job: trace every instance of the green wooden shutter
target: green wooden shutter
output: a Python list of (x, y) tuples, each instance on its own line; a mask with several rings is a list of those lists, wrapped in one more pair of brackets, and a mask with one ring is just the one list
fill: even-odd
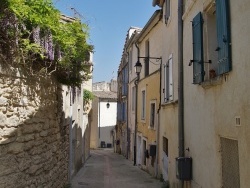
[(203, 25), (202, 15), (200, 11), (193, 19), (192, 23), (193, 39), (193, 82), (194, 84), (198, 84), (204, 81), (204, 70), (203, 51), (203, 29), (202, 25)]
[(216, 0), (216, 12), (217, 32), (217, 36), (218, 46), (216, 50), (218, 51), (218, 65), (219, 63), (218, 73), (221, 74), (228, 72), (232, 70), (231, 55), (230, 27), (230, 23), (229, 4), (229, 0)]

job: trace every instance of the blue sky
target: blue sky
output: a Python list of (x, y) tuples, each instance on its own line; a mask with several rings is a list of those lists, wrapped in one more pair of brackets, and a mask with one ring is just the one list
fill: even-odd
[(128, 30), (130, 26), (140, 27), (142, 28), (147, 22), (157, 8), (152, 6), (152, 0), (54, 0), (56, 7), (64, 14), (70, 16), (74, 16), (74, 11), (70, 8), (74, 8), (76, 12), (80, 14), (83, 22), (88, 23), (90, 30), (90, 36), (89, 43), (94, 45), (94, 63), (93, 82), (105, 81), (109, 81), (114, 77), (116, 80), (118, 67), (120, 62), (126, 35)]

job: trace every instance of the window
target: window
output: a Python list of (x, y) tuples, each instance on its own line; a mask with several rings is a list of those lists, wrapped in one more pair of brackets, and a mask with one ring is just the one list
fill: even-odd
[(172, 53), (169, 57), (168, 61), (167, 63), (163, 65), (164, 71), (163, 69), (164, 73), (164, 84), (163, 88), (164, 98), (164, 102), (168, 102), (173, 100), (173, 56)]
[(170, 18), (170, 0), (166, 0), (165, 7), (165, 24), (167, 24)]
[(126, 111), (127, 104), (128, 103), (124, 102), (122, 104), (122, 121), (125, 122), (126, 122), (127, 116), (127, 109)]
[(149, 55), (150, 52), (149, 41), (148, 39), (145, 43), (145, 58), (146, 56), (145, 60), (144, 64), (145, 62), (144, 71), (145, 77), (149, 75), (149, 59), (150, 53)]
[(136, 99), (136, 90), (135, 86), (133, 87), (132, 88), (132, 111), (135, 111)]
[(128, 56), (129, 54), (129, 59), (128, 57), (129, 61), (129, 69), (131, 73), (132, 69), (132, 50), (130, 50)]
[(155, 121), (156, 117), (155, 119), (156, 115), (156, 105), (155, 101), (153, 102), (151, 102), (150, 107), (150, 128), (153, 128), (154, 130), (155, 125)]
[(117, 103), (117, 120), (121, 122), (127, 121), (127, 109), (126, 111), (127, 107), (127, 103), (125, 102), (120, 101), (120, 102)]
[(163, 150), (168, 157), (168, 139), (165, 137), (163, 137)]
[(122, 73), (122, 96), (127, 96), (128, 90), (128, 67), (127, 66), (123, 68)]
[[(192, 22), (193, 38), (193, 60), (191, 60), (190, 65), (193, 63), (193, 84), (199, 84), (205, 80), (214, 78), (219, 75), (226, 73), (232, 70), (231, 57), (230, 25), (229, 8), (229, 0), (216, 0), (215, 6), (210, 6), (210, 7), (203, 16), (201, 12), (200, 12), (194, 17)], [(205, 29), (203, 32), (203, 23), (205, 23)], [(203, 59), (205, 54), (205, 60)], [(205, 45), (202, 43), (205, 42)], [(216, 43), (213, 42), (216, 41)]]
[(141, 114), (141, 119), (144, 120), (145, 120), (146, 112), (146, 92), (144, 89), (142, 92), (142, 99)]

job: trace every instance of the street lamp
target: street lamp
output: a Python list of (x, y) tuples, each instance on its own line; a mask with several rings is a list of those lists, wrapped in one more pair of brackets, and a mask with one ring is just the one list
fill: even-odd
[(134, 68), (135, 66), (135, 72), (137, 75), (137, 80), (138, 78), (138, 77), (141, 71), (142, 67), (142, 65), (139, 60), (138, 60), (135, 65)]

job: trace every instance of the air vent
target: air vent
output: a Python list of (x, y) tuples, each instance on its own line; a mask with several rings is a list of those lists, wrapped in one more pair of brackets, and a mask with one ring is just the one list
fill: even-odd
[(235, 125), (237, 126), (241, 126), (241, 120), (240, 116), (236, 116), (235, 119)]

